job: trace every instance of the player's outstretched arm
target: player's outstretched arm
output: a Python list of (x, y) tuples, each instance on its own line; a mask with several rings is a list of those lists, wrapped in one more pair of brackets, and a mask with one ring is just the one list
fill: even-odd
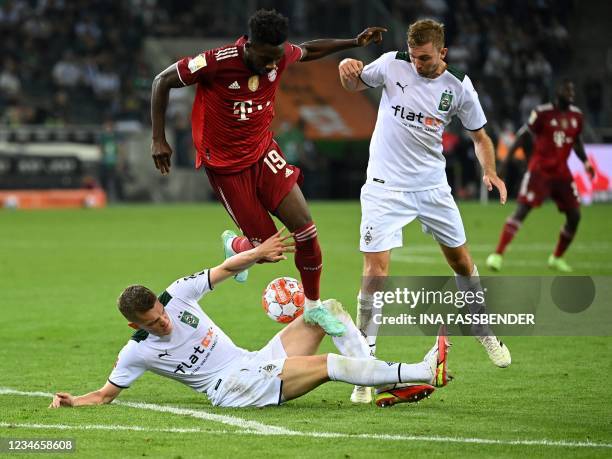
[(497, 188), (499, 192), (501, 204), (505, 204), (507, 197), (507, 192), (505, 184), (498, 176), (496, 171), (494, 147), (491, 139), (483, 128), (476, 131), (468, 131), (471, 138), (474, 143), (476, 155), (480, 163), (483, 170), (483, 182), (489, 191), (492, 191), (493, 187)]
[(339, 63), (339, 74), (341, 83), (344, 89), (352, 92), (365, 90), (369, 87), (361, 80), (360, 76), (364, 66), (362, 61), (354, 59), (346, 58)]
[(250, 250), (239, 253), (225, 260), (221, 265), (211, 268), (210, 273), (210, 279), (211, 287), (250, 267), (254, 264), (260, 261), (271, 262), (276, 262), (288, 259), (284, 253), (295, 252), (295, 242), (286, 242), (293, 237), (292, 233), (284, 235), (285, 228), (281, 228), (278, 232), (269, 238), (260, 245)]
[(157, 75), (154, 80), (152, 85), (151, 104), (152, 137), (151, 152), (156, 167), (164, 176), (170, 172), (172, 151), (165, 137), (165, 118), (169, 95), (171, 89), (185, 86), (180, 80), (176, 66), (173, 64)]
[(81, 396), (74, 396), (69, 393), (61, 392), (56, 393), (49, 407), (50, 408), (71, 407), (106, 404), (111, 402), (118, 396), (122, 389), (115, 386), (108, 381), (101, 389)]
[(589, 176), (592, 181), (595, 175), (595, 171), (593, 166), (588, 158), (585, 150), (583, 141), (581, 136), (578, 136), (574, 143), (574, 150), (577, 156), (582, 162), (584, 166), (585, 170)]
[(343, 50), (359, 47), (367, 46), (373, 42), (377, 44), (382, 43), (382, 34), (388, 30), (382, 27), (369, 27), (352, 39), (318, 39), (302, 43), (300, 46), (304, 52), (301, 62), (319, 59), (333, 53)]
[(503, 178), (505, 177), (508, 169), (509, 164), (510, 164), (519, 148), (523, 148), (525, 153), (525, 157), (528, 159), (530, 152), (530, 148), (531, 134), (527, 125), (523, 125), (517, 132), (515, 138), (513, 142), (509, 147), (507, 155), (501, 163), (499, 167), (499, 176)]

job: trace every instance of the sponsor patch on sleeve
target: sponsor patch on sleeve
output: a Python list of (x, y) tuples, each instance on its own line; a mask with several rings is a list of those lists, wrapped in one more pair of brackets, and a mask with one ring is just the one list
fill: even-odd
[(201, 54), (189, 60), (188, 67), (190, 71), (192, 74), (199, 70), (207, 65), (206, 59), (204, 54)]
[(536, 110), (532, 110), (529, 117), (528, 122), (530, 125), (534, 124), (538, 116), (537, 112)]

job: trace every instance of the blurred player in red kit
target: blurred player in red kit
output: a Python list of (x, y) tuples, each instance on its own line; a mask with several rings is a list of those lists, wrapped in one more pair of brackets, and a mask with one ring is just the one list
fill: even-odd
[(583, 164), (587, 173), (593, 178), (594, 171), (586, 155), (581, 135), (583, 124), (583, 113), (573, 104), (575, 95), (574, 83), (566, 78), (557, 85), (555, 102), (538, 106), (531, 113), (527, 125), (520, 129), (507, 157), (510, 160), (516, 150), (527, 143), (533, 135), (533, 146), (528, 163), (528, 169), (523, 178), (519, 193), (517, 209), (507, 220), (503, 228), (496, 251), (487, 258), (486, 263), (489, 268), (496, 271), (501, 269), (505, 250), (519, 230), (522, 223), (533, 208), (539, 207), (546, 198), (551, 197), (555, 202), (559, 211), (565, 214), (566, 221), (560, 232), (558, 242), (548, 261), (548, 267), (563, 272), (569, 272), (573, 270), (562, 257), (575, 236), (580, 219), (579, 203), (577, 190), (567, 163), (572, 147)]
[[(258, 10), (249, 20), (250, 36), (242, 36), (234, 43), (184, 58), (168, 67), (155, 78), (152, 89), (151, 110), (153, 137), (151, 151), (156, 168), (164, 175), (170, 172), (172, 150), (164, 137), (165, 115), (170, 89), (196, 84), (197, 89), (192, 112), (192, 135), (197, 152), (196, 168), (204, 167), (213, 190), (244, 236), (226, 230), (222, 236), (226, 257), (249, 250), (277, 232), (271, 214), (275, 216), (294, 234), (296, 245), (295, 265), (300, 272), (306, 298), (304, 318), (308, 322), (317, 323), (329, 334), (337, 336), (344, 333), (346, 327), (321, 304), (319, 290), (322, 259), (316, 228), (299, 185), (303, 179), (299, 168), (287, 163), (270, 129), (279, 81), (287, 67), (295, 62), (314, 60), (338, 51), (380, 42), (386, 29), (378, 27), (367, 28), (354, 39), (321, 39), (295, 45), (287, 41), (289, 20), (274, 10)], [(248, 274), (244, 271), (236, 276), (236, 280), (244, 282)]]

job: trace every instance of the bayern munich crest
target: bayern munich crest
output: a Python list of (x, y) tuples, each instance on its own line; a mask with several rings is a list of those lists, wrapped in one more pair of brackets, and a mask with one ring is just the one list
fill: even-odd
[(268, 78), (270, 82), (274, 82), (277, 76), (277, 71), (278, 70), (274, 69), (268, 73)]

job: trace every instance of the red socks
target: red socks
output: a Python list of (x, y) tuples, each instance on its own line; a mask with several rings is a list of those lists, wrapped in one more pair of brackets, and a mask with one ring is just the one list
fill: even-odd
[(496, 253), (502, 255), (507, 247), (513, 239), (516, 233), (520, 228), (521, 224), (519, 221), (509, 218), (506, 222), (503, 228), (498, 245), (496, 249)]
[(252, 249), (254, 247), (250, 241), (244, 236), (239, 236), (235, 238), (232, 241), (231, 245), (234, 252), (239, 253)]
[[(296, 244), (295, 264), (300, 273), (305, 295), (307, 299), (316, 300), (320, 299), (320, 279), (322, 268), (322, 255), (317, 236), (317, 231), (315, 223), (311, 222), (296, 230), (294, 236)], [(251, 243), (245, 236), (238, 236), (232, 242), (232, 249), (237, 253), (243, 252), (254, 248)]]
[(558, 258), (563, 256), (564, 252), (565, 252), (572, 241), (574, 237), (575, 233), (572, 233), (563, 227), (560, 233), (558, 241), (554, 252), (554, 256)]
[(317, 236), (317, 231), (315, 223), (311, 222), (295, 231), (294, 237), (296, 242), (295, 264), (300, 273), (305, 295), (307, 299), (316, 300), (320, 299), (320, 279), (322, 268), (322, 255)]

